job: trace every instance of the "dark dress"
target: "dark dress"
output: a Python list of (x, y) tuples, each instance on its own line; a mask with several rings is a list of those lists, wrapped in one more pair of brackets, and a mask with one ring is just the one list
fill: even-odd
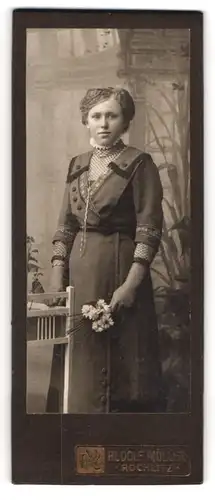
[[(107, 175), (94, 184), (88, 214), (85, 252), (81, 257), (80, 252), (87, 193), (87, 180), (91, 151), (74, 158), (70, 164), (59, 222), (53, 241), (62, 241), (71, 247), (69, 263), (69, 283), (75, 287), (75, 314), (80, 313), (82, 305), (101, 298), (110, 303), (113, 293), (125, 280), (134, 260), (142, 262), (140, 258), (134, 259), (135, 244), (141, 241), (150, 247), (155, 255), (158, 249), (162, 230), (162, 189), (158, 171), (150, 156), (133, 147), (127, 147), (109, 167)], [(86, 325), (75, 333), (73, 339), (71, 384), (70, 413), (130, 412), (141, 411), (154, 412), (162, 410), (162, 381), (158, 347), (158, 333), (149, 265), (148, 271), (137, 291), (134, 305), (130, 308), (125, 309), (116, 315), (114, 326), (105, 332), (99, 333), (94, 332)], [(47, 411), (59, 411), (53, 397), (60, 389), (60, 359), (57, 347), (54, 353)]]

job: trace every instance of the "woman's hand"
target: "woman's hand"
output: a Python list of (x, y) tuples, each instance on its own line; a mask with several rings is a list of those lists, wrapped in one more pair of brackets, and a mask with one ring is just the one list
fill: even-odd
[[(64, 291), (63, 282), (64, 267), (59, 265), (55, 265), (57, 266), (53, 266), (52, 271), (51, 278), (50, 293)], [(50, 300), (49, 305), (53, 307), (56, 306), (63, 306), (65, 302), (65, 299), (54, 299)]]
[(128, 308), (132, 306), (135, 300), (136, 293), (146, 274), (149, 266), (134, 262), (131, 267), (128, 275), (124, 283), (114, 292), (111, 300), (110, 305), (112, 312), (116, 312), (123, 307)]
[(118, 288), (117, 288), (113, 294), (110, 304), (110, 305), (112, 312), (117, 312), (123, 308), (123, 307), (128, 308), (132, 306), (135, 300), (136, 291), (136, 287), (134, 287), (130, 286), (125, 283), (124, 283)]
[(126, 307), (131, 307), (134, 303), (137, 290), (142, 282), (147, 272), (148, 266), (134, 262), (132, 265), (127, 277), (124, 283), (120, 287), (116, 289), (113, 295), (111, 300), (110, 305), (112, 312), (118, 312), (121, 308)]

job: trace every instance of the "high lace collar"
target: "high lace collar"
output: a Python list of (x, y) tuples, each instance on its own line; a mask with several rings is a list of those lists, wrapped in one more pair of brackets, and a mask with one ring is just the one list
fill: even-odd
[(111, 146), (101, 146), (96, 143), (96, 141), (92, 138), (91, 137), (90, 142), (91, 146), (95, 149), (94, 150), (93, 154), (100, 156), (106, 156), (111, 155), (115, 153), (119, 152), (125, 148), (125, 144), (123, 142), (121, 138), (117, 139)]

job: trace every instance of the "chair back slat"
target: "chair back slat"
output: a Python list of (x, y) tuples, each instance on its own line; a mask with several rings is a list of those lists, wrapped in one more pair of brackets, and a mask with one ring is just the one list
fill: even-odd
[(39, 342), (40, 338), (40, 318), (37, 318), (37, 339)]
[(29, 302), (34, 302), (38, 301), (38, 300), (42, 302), (45, 300), (49, 300), (54, 298), (57, 299), (63, 298), (67, 299), (68, 297), (68, 292), (66, 291), (62, 292), (54, 292), (40, 293), (36, 294), (32, 293), (28, 294), (28, 298)]
[(41, 331), (40, 329), (41, 335), (41, 340), (44, 340), (44, 328), (45, 318), (42, 317), (41, 320)]
[(29, 318), (38, 317), (47, 317), (51, 316), (55, 317), (60, 316), (65, 316), (69, 315), (69, 308), (67, 307), (60, 307), (58, 308), (52, 308), (44, 310), (36, 309), (28, 309), (27, 313), (27, 317)]
[(48, 319), (48, 338), (52, 339), (52, 317), (49, 316)]
[(52, 338), (55, 339), (56, 338), (55, 325), (55, 316), (53, 316), (52, 332)]

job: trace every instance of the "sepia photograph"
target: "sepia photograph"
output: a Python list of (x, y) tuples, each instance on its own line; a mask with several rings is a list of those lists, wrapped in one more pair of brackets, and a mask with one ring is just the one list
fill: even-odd
[(13, 17), (12, 97), (12, 139), (13, 145), (12, 206), (13, 288), (12, 311), (12, 482), (20, 484), (198, 484), (202, 482), (203, 464), (203, 128), (203, 55), (202, 12), (193, 12), (17, 9)]
[(191, 258), (190, 125), (190, 29), (82, 28), (43, 28), (26, 29), (26, 272), (27, 276), (26, 381), (26, 412), (30, 414), (59, 413), (189, 413), (191, 398), (191, 284), (190, 280)]

